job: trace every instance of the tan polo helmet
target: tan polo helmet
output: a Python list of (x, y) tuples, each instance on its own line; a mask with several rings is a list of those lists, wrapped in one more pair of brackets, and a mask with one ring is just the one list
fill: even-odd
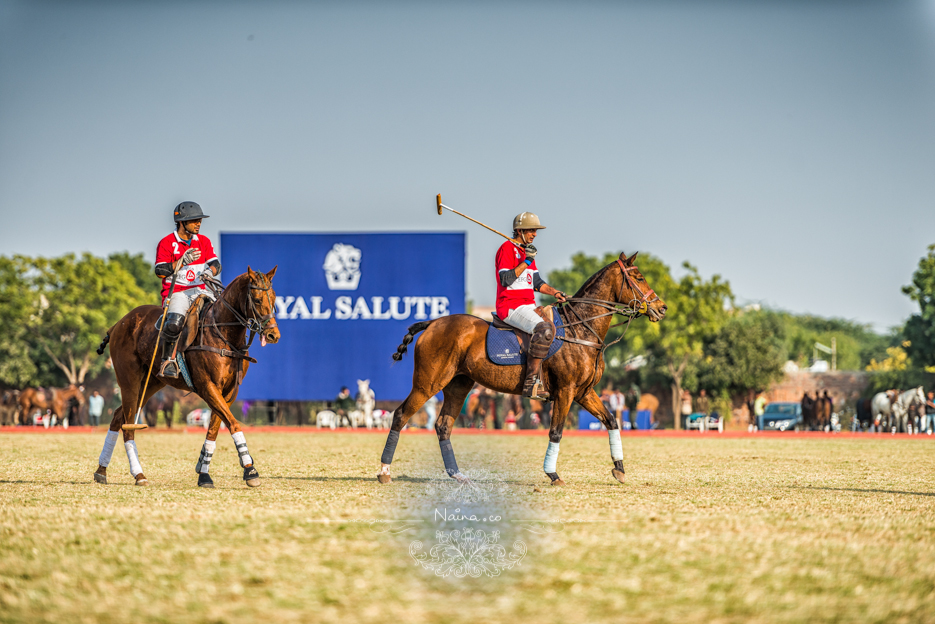
[(545, 229), (545, 226), (541, 224), (539, 218), (536, 214), (529, 212), (523, 212), (516, 216), (513, 221), (513, 230)]

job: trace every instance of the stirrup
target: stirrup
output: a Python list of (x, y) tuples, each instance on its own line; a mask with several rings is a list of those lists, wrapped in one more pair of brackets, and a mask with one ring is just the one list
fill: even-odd
[(542, 401), (549, 401), (551, 400), (542, 383), (540, 378), (537, 374), (532, 382), (524, 387), (523, 396), (529, 398)]
[(166, 378), (177, 379), (179, 375), (179, 370), (178, 365), (175, 359), (167, 359), (162, 362), (159, 375)]

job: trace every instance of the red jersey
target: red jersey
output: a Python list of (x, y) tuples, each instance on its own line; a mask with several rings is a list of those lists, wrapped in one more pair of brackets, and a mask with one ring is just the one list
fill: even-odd
[[(527, 267), (519, 277), (515, 277), (514, 269), (526, 258), (525, 249), (508, 240), (498, 249), (495, 262), (496, 266), (497, 284), (496, 313), (501, 319), (505, 319), (509, 311), (523, 305), (535, 304), (534, 289), (538, 272), (534, 258), (531, 265)], [(504, 287), (500, 280), (500, 273), (503, 269), (510, 271), (509, 277), (514, 280), (509, 286)]]
[[(177, 292), (195, 288), (206, 289), (205, 285), (197, 275), (207, 269), (207, 263), (213, 260), (218, 260), (210, 240), (204, 235), (193, 235), (189, 241), (185, 241), (178, 236), (177, 232), (173, 232), (161, 240), (157, 247), (155, 265), (169, 263), (173, 265), (190, 249), (198, 249), (201, 253), (201, 257), (193, 263), (185, 265), (181, 268), (175, 284), (173, 292)], [(170, 286), (172, 282), (172, 276), (164, 277), (161, 295), (163, 301), (169, 293)]]

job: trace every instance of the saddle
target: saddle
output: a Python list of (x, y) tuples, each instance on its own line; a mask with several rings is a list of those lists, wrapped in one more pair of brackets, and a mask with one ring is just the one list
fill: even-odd
[[(488, 357), (493, 363), (500, 365), (520, 365), (525, 364), (531, 338), (530, 334), (514, 327), (505, 322), (494, 313), (486, 336), (486, 349)], [(544, 320), (548, 320), (550, 315), (556, 329), (555, 337), (545, 359), (549, 358), (561, 348), (562, 342), (559, 338), (565, 336), (565, 329), (560, 316), (553, 306), (540, 307), (534, 311)]]
[[(207, 295), (203, 294), (197, 297), (187, 312), (182, 331), (179, 336), (177, 351), (179, 353), (183, 353), (191, 347), (197, 335), (199, 326), (202, 319), (208, 308), (205, 304), (211, 301)], [(160, 316), (156, 321), (155, 326), (157, 330), (161, 329), (164, 316)]]

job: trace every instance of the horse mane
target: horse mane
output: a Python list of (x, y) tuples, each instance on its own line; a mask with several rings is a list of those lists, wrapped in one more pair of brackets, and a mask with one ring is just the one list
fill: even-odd
[(610, 263), (602, 268), (586, 280), (586, 281), (577, 291), (574, 296), (576, 298), (588, 296), (588, 292), (599, 279), (602, 278), (607, 271), (616, 264), (616, 261)]

